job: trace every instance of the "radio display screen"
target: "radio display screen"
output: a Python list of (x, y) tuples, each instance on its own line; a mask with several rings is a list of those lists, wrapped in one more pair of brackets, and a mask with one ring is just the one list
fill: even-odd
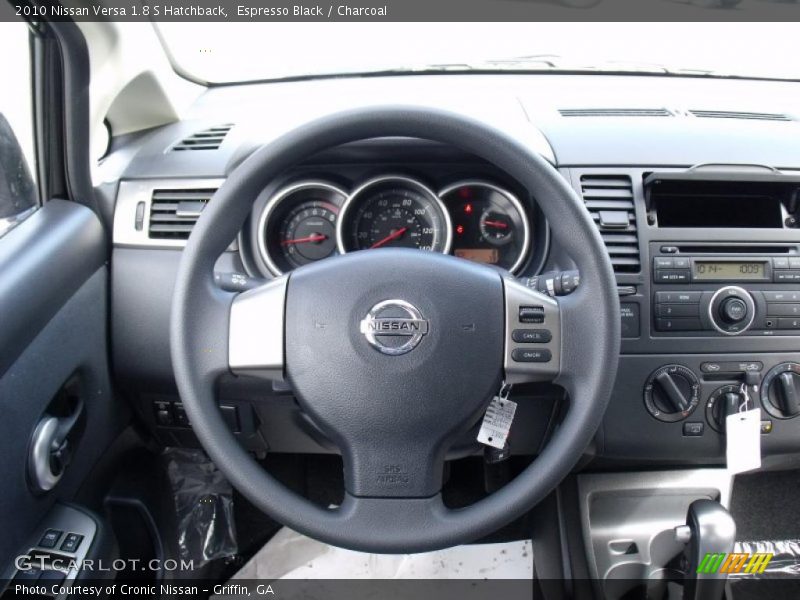
[(764, 262), (725, 262), (703, 261), (695, 261), (693, 267), (693, 279), (701, 281), (704, 280), (761, 280), (766, 279), (766, 268)]

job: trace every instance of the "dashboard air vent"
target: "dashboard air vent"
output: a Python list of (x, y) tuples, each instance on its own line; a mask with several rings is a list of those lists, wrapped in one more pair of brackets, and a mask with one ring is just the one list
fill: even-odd
[(581, 191), (584, 202), (594, 221), (608, 250), (614, 271), (620, 273), (640, 272), (640, 259), (633, 192), (631, 178), (625, 175), (583, 175), (580, 179)]
[(773, 121), (791, 121), (794, 120), (790, 115), (775, 113), (760, 113), (748, 112), (726, 111), (700, 110), (690, 110), (689, 113), (698, 118), (738, 119), (750, 120)]
[(195, 133), (185, 138), (172, 147), (172, 151), (204, 150), (215, 150), (219, 148), (226, 136), (233, 126), (232, 124), (224, 124)]
[(164, 239), (187, 240), (204, 207), (217, 189), (182, 189), (178, 190), (156, 189), (152, 195), (148, 231), (149, 239)]
[(559, 112), (563, 117), (670, 117), (674, 114), (664, 108), (654, 108), (650, 109), (640, 108), (586, 108), (582, 109), (560, 109)]

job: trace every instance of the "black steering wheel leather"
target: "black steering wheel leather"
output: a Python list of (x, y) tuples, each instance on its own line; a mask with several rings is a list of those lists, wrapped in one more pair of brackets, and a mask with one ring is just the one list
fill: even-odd
[[(183, 252), (174, 293), (171, 323), (171, 354), (178, 388), (194, 431), (209, 456), (242, 494), (276, 520), (321, 541), (356, 550), (390, 553), (425, 551), (464, 543), (491, 532), (524, 513), (555, 488), (579, 460), (602, 420), (615, 378), (620, 340), (620, 322), (616, 283), (606, 249), (583, 204), (561, 175), (532, 149), (480, 122), (440, 110), (404, 107), (353, 110), (321, 119), (287, 134), (255, 152), (231, 173), (203, 212)], [(532, 193), (547, 218), (555, 241), (573, 258), (582, 276), (578, 291), (554, 301), (523, 289), (492, 269), (451, 257), (412, 250), (378, 250), (335, 257), (299, 269), (249, 298), (273, 295), (272, 305), (281, 322), (249, 326), (244, 344), (255, 351), (270, 334), (281, 353), (277, 371), (252, 369), (255, 376), (284, 376), (294, 386), (301, 406), (343, 451), (346, 489), (344, 504), (334, 509), (316, 506), (275, 481), (242, 447), (222, 420), (215, 397), (215, 381), (237, 361), (230, 336), (243, 330), (233, 314), (241, 299), (214, 286), (214, 262), (235, 238), (251, 209), (253, 200), (275, 178), (317, 152), (349, 142), (391, 136), (428, 139), (458, 147), (498, 166)], [(506, 351), (512, 292), (549, 307), (558, 325), (555, 369), (547, 377), (565, 388), (570, 398), (567, 414), (540, 455), (509, 485), (471, 506), (451, 511), (441, 501), (441, 471), (448, 443), (476, 422), (503, 378), (509, 375)], [(402, 356), (387, 357), (369, 348), (358, 334), (358, 319), (377, 301), (390, 296), (410, 297), (430, 321), (430, 331), (416, 349)], [(458, 336), (456, 325), (468, 319), (481, 340)], [(438, 383), (432, 361), (441, 360)], [(320, 299), (321, 290), (332, 290), (330, 299)], [(452, 377), (467, 374), (462, 386)], [(371, 396), (371, 376), (377, 393)]]

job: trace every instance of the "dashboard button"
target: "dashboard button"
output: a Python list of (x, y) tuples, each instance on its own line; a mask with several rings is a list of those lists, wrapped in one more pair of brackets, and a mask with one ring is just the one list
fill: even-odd
[(674, 261), (674, 265), (676, 269), (690, 269), (690, 261), (688, 257), (675, 257)]
[(785, 270), (781, 271), (777, 270), (774, 273), (774, 282), (800, 282), (800, 270)]
[(683, 435), (689, 437), (695, 437), (702, 436), (704, 432), (704, 422), (685, 422), (683, 425)]
[(762, 291), (763, 295), (768, 303), (775, 302), (800, 302), (800, 292), (784, 291)]
[(551, 341), (552, 335), (549, 330), (535, 329), (515, 329), (512, 333), (512, 341), (520, 343), (546, 343)]
[(632, 302), (627, 303), (621, 303), (620, 307), (621, 313), (621, 338), (637, 338), (641, 335), (640, 316), (640, 308), (638, 303)]
[(772, 262), (773, 260), (773, 269), (789, 269), (789, 257), (773, 257)]
[(72, 553), (77, 551), (78, 548), (83, 540), (83, 536), (75, 533), (68, 533), (66, 537), (60, 547), (60, 550)]
[(62, 535), (63, 531), (52, 529), (48, 529), (40, 541), (39, 546), (43, 548), (54, 548)]
[(656, 315), (659, 317), (699, 317), (699, 304), (658, 304), (656, 307)]
[(699, 318), (656, 318), (656, 329), (660, 331), (698, 331), (703, 329), (702, 324)]
[(655, 281), (662, 283), (684, 283), (690, 281), (690, 273), (689, 269), (681, 270), (672, 269), (674, 270), (657, 270), (655, 274)]
[(517, 362), (543, 363), (548, 362), (552, 359), (551, 351), (544, 349), (538, 349), (518, 348), (512, 351), (512, 359)]
[(671, 303), (675, 304), (679, 303), (694, 304), (699, 303), (703, 292), (695, 291), (688, 291), (684, 292), (656, 292), (656, 303)]
[(671, 257), (654, 257), (654, 269), (673, 269), (675, 266), (675, 259)]
[(800, 304), (792, 304), (788, 303), (782, 304), (769, 303), (767, 306), (767, 314), (770, 316), (796, 316), (800, 317)]
[(792, 269), (800, 269), (800, 257), (790, 257), (788, 258), (789, 268)]
[(778, 318), (777, 329), (800, 329), (800, 318), (796, 319), (790, 318)]

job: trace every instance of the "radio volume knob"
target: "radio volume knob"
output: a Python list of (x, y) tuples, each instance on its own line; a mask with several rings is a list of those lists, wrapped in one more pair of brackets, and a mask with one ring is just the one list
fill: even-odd
[(756, 309), (754, 301), (749, 292), (739, 286), (725, 286), (714, 293), (710, 301), (708, 312), (708, 316), (714, 328), (718, 331), (727, 335), (737, 335), (746, 331), (754, 321)]
[(732, 324), (742, 322), (747, 316), (747, 305), (741, 298), (735, 297), (730, 297), (723, 300), (719, 310), (721, 318), (726, 322)]

